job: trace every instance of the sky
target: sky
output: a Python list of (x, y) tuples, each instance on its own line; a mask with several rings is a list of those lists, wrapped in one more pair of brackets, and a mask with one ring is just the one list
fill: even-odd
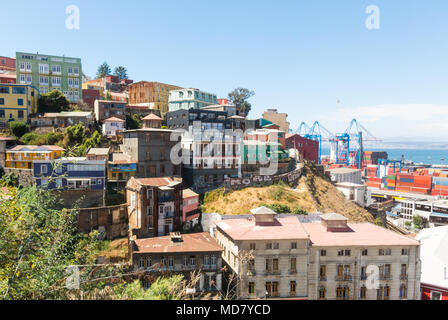
[[(377, 137), (386, 139), (394, 137), (448, 140), (448, 74), (447, 70), (448, 48), (448, 1), (386, 0), (315, 0), (311, 1), (215, 0), (128, 1), (78, 0), (2, 1), (0, 27), (3, 31), (0, 41), (0, 55), (14, 57), (16, 51), (68, 56), (82, 58), (83, 73), (93, 78), (99, 65), (105, 61), (113, 68), (119, 65), (126, 66), (130, 79), (162, 82), (187, 87), (193, 87), (225, 97), (234, 88), (243, 87), (253, 90), (251, 118), (259, 117), (266, 108), (274, 108), (287, 113), (293, 130), (303, 121), (310, 125), (317, 120), (333, 133), (343, 132), (352, 118), (356, 118)], [(79, 30), (67, 29), (66, 24), (66, 7), (75, 4), (80, 12)], [(379, 10), (379, 29), (368, 29), (365, 22), (372, 14), (365, 9), (374, 4)]]

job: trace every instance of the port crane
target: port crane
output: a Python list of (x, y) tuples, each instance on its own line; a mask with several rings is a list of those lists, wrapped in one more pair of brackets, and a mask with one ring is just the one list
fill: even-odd
[(318, 158), (319, 164), (321, 163), (322, 147), (322, 141), (330, 141), (333, 139), (334, 135), (327, 129), (321, 124), (320, 125), (319, 121), (315, 121), (311, 127), (310, 129), (309, 127), (308, 133), (303, 135), (303, 137), (309, 139), (314, 140), (319, 142), (319, 149)]

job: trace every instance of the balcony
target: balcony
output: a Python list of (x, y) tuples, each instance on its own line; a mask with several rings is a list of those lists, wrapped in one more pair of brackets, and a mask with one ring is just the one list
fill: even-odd
[(256, 271), (252, 269), (253, 270), (248, 270), (247, 273), (248, 276), (255, 276), (256, 275)]
[(265, 275), (278, 275), (281, 273), (277, 270), (265, 270)]
[(164, 213), (163, 216), (165, 219), (174, 218), (175, 215), (174, 212), (167, 212), (169, 213)]
[(158, 198), (159, 202), (172, 202), (174, 201), (174, 197), (172, 196), (163, 196)]
[(408, 280), (408, 275), (406, 274), (401, 274), (400, 276), (400, 280)]
[(352, 276), (350, 275), (345, 275), (341, 276), (335, 276), (335, 281), (352, 281)]
[(327, 280), (326, 276), (320, 276), (319, 279), (319, 281), (327, 281)]
[(292, 274), (297, 274), (297, 270), (295, 269), (293, 270), (289, 270), (289, 273)]
[(389, 274), (383, 274), (379, 276), (380, 280), (392, 280), (392, 276)]

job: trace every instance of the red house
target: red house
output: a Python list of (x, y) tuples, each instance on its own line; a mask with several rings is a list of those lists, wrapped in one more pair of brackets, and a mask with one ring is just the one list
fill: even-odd
[(291, 149), (297, 149), (303, 159), (314, 163), (318, 163), (319, 153), (319, 142), (317, 141), (305, 138), (297, 134), (286, 134), (286, 148)]
[(82, 92), (82, 98), (84, 102), (85, 103), (89, 105), (93, 110), (95, 100), (101, 100), (100, 91), (96, 89), (83, 89)]
[(442, 227), (426, 228), (419, 232), (415, 238), (416, 240), (420, 240), (421, 278), (421, 300), (448, 300), (448, 256), (447, 252), (448, 242), (448, 226), (440, 226)]
[(192, 189), (186, 189), (182, 191), (183, 201), (183, 215), (182, 222), (185, 222), (193, 220), (199, 218), (200, 213), (199, 204), (199, 195), (191, 190)]

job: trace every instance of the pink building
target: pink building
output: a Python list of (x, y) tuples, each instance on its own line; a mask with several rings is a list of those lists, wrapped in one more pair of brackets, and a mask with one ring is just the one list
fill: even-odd
[(199, 195), (190, 189), (186, 189), (182, 191), (183, 201), (183, 214), (182, 221), (185, 222), (190, 221), (196, 219), (198, 219), (200, 214), (199, 205)]

